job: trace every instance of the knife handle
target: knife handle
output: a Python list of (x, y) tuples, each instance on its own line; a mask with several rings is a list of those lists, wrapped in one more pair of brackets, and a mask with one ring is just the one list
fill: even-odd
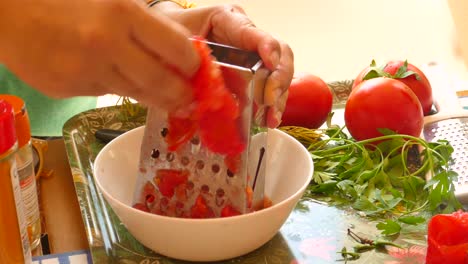
[(107, 143), (126, 132), (126, 131), (121, 130), (107, 129), (98, 129), (95, 133), (95, 137), (101, 141), (105, 143)]

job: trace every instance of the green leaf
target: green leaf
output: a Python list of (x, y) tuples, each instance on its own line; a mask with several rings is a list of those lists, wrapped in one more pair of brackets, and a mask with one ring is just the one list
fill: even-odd
[(406, 72), (407, 72), (407, 70), (408, 64), (406, 60), (403, 65), (399, 67), (395, 75), (394, 76), (394, 77), (399, 78), (400, 78), (400, 76)]
[(337, 183), (337, 185), (336, 185), (339, 190), (341, 190), (344, 195), (349, 198), (352, 198), (353, 200), (357, 198), (357, 193), (355, 189), (354, 188), (354, 182), (349, 180), (345, 180)]
[(361, 197), (355, 201), (352, 206), (355, 210), (363, 211), (366, 212), (370, 212), (370, 213), (378, 211), (378, 208), (375, 206), (376, 205), (364, 197)]
[(380, 77), (382, 76), (380, 72), (378, 70), (372, 69), (374, 70), (370, 70), (363, 78), (363, 80), (367, 80)]
[(398, 220), (400, 222), (411, 225), (415, 225), (420, 224), (425, 222), (427, 220), (423, 217), (417, 216), (401, 216), (403, 217), (399, 217)]
[(312, 185), (309, 187), (309, 191), (310, 191), (313, 193), (320, 193), (329, 194), (333, 193), (336, 189), (336, 187), (337, 181), (331, 180), (321, 184), (316, 185)]
[(397, 72), (392, 77), (392, 78), (399, 79), (403, 79), (412, 75), (414, 75), (417, 80), (420, 80), (420, 77), (416, 72), (408, 70), (408, 63), (406, 59), (404, 63), (404, 64), (398, 68)]
[(421, 79), (420, 78), (419, 76), (416, 72), (412, 71), (409, 71), (409, 70), (405, 72), (400, 74), (398, 77), (398, 78), (403, 79), (408, 77), (412, 75), (414, 75), (417, 80)]
[(384, 222), (381, 222), (376, 225), (377, 229), (381, 230), (383, 235), (385, 235), (389, 236), (397, 234), (400, 232), (401, 228), (400, 224), (392, 220), (389, 219)]
[(425, 182), (424, 180), (416, 176), (408, 176), (402, 181), (402, 185), (404, 193), (404, 198), (407, 200), (414, 201), (418, 201), (418, 197), (420, 197), (423, 193), (424, 186)]
[(377, 130), (383, 135), (393, 135), (397, 134), (396, 132), (387, 128), (378, 128)]
[(357, 178), (356, 182), (361, 184), (366, 182), (370, 179), (376, 176), (376, 175), (379, 170), (379, 168), (377, 167), (372, 170), (366, 170), (361, 172)]
[(313, 176), (313, 181), (318, 184), (321, 184), (325, 182), (330, 181), (334, 175), (336, 174), (327, 172), (319, 171), (314, 171)]
[(341, 254), (341, 255), (345, 261), (352, 260), (356, 260), (360, 258), (360, 256), (359, 252), (353, 252), (347, 251), (346, 247), (343, 247), (341, 251), (337, 252), (337, 253)]

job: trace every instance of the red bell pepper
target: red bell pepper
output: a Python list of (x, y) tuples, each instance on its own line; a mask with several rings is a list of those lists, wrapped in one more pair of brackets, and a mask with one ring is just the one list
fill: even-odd
[(446, 263), (455, 264), (468, 264), (468, 213), (466, 212), (459, 211), (451, 214), (443, 214), (435, 215), (430, 221), (428, 227), (428, 246), (426, 258), (426, 264), (442, 264)]

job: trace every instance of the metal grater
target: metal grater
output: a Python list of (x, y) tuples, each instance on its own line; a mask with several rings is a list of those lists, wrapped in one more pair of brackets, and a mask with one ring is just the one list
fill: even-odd
[[(136, 185), (134, 200), (134, 205), (143, 206), (145, 210), (156, 214), (176, 217), (199, 218), (191, 215), (193, 208), (202, 201), (208, 213), (206, 217), (220, 217), (227, 208), (233, 208), (241, 214), (252, 211), (259, 206), (263, 205), (265, 177), (266, 172), (265, 157), (268, 130), (264, 127), (266, 107), (262, 106), (258, 94), (263, 95), (263, 90), (268, 72), (257, 54), (213, 43), (208, 43), (216, 60), (221, 69), (226, 85), (239, 100), (246, 100), (245, 107), (241, 111), (240, 123), (242, 124), (243, 132), (248, 141), (247, 147), (240, 157), (240, 168), (237, 173), (231, 172), (226, 164), (226, 156), (221, 155), (211, 152), (201, 144), (197, 134), (177, 152), (169, 152), (164, 137), (170, 132), (167, 128), (167, 112), (155, 108), (149, 109), (141, 151), (139, 176)], [(174, 171), (183, 172), (187, 178), (178, 183), (172, 194), (163, 194), (158, 188), (161, 180), (158, 175), (168, 171)]]
[(453, 164), (451, 166), (452, 170), (458, 173), (458, 178), (455, 184), (455, 193), (460, 202), (464, 203), (468, 203), (468, 114), (460, 114), (458, 115), (433, 116), (427, 120), (424, 126), (423, 135), (426, 140), (430, 142), (436, 141), (442, 139), (446, 140), (451, 144), (454, 149), (452, 156), (454, 160)]

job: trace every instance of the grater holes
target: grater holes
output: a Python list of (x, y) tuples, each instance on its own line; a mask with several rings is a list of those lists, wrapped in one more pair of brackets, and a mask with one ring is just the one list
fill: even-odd
[(183, 156), (181, 159), (181, 163), (182, 165), (187, 166), (190, 162), (189, 158), (187, 156)]
[(202, 185), (200, 190), (202, 194), (209, 194), (210, 189), (208, 185), (204, 184), (205, 185)]
[(160, 151), (157, 149), (152, 149), (151, 153), (151, 157), (154, 159), (160, 158), (159, 157), (160, 155)]
[(225, 192), (222, 188), (218, 188), (216, 191), (215, 202), (215, 204), (219, 207), (223, 206), (225, 201)]
[(231, 171), (232, 170), (227, 169), (226, 173), (228, 177), (234, 177), (235, 174)]
[(193, 190), (194, 188), (194, 183), (192, 181), (188, 181), (186, 185), (187, 190)]
[(192, 138), (190, 142), (191, 142), (191, 144), (195, 145), (199, 145), (200, 143), (200, 139), (197, 137), (193, 137), (195, 138)]
[(202, 160), (198, 160), (196, 163), (196, 169), (200, 170), (204, 170), (203, 169), (205, 165), (203, 161)]
[(220, 166), (217, 164), (213, 164), (211, 168), (212, 172), (216, 174), (217, 173), (220, 171)]
[(170, 152), (169, 151), (166, 155), (166, 159), (167, 161), (172, 162), (175, 158), (175, 157), (174, 153)]
[(162, 128), (160, 133), (163, 138), (167, 136), (168, 132), (169, 132), (167, 128)]
[(216, 196), (219, 197), (223, 197), (225, 195), (225, 191), (221, 188), (218, 188), (216, 191)]

